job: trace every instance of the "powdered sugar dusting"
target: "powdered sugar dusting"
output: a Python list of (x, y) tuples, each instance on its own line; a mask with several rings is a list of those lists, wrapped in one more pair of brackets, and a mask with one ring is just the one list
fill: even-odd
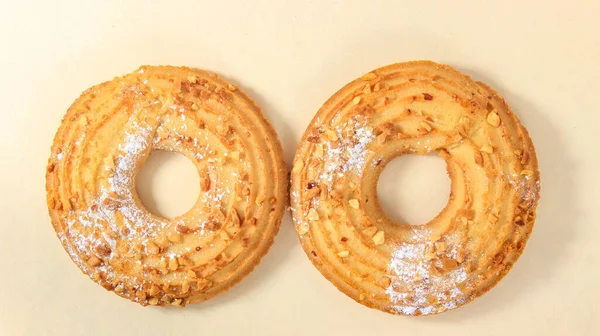
[[(431, 274), (431, 267), (436, 265), (437, 260), (426, 260), (425, 255), (432, 243), (403, 243), (393, 252), (387, 268), (392, 276), (392, 281), (386, 290), (386, 293), (394, 304), (393, 309), (399, 313), (406, 315), (414, 315), (418, 313), (426, 315), (438, 312), (439, 306), (443, 310), (454, 308), (465, 299), (459, 297), (462, 293), (458, 286), (466, 281), (467, 276), (463, 266), (448, 272), (440, 274)], [(438, 302), (433, 304), (429, 300), (432, 294)], [(447, 251), (448, 256), (456, 253), (456, 249)]]
[[(326, 142), (326, 155), (324, 158), (325, 165), (320, 178), (330, 185), (332, 184), (335, 177), (342, 177), (348, 172), (353, 172), (359, 176), (361, 175), (369, 151), (368, 146), (375, 138), (372, 128), (365, 125), (366, 122), (359, 122), (355, 120), (350, 120), (337, 127), (334, 132), (337, 134), (338, 140), (335, 145), (330, 142)], [(342, 131), (350, 127), (356, 131), (350, 136), (345, 137)]]

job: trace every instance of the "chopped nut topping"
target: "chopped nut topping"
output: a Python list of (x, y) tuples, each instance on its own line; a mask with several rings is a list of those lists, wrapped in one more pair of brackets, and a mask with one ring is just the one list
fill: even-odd
[(174, 271), (179, 267), (179, 264), (176, 258), (173, 258), (169, 260), (168, 267), (169, 270)]
[(458, 264), (456, 260), (448, 258), (443, 258), (442, 260), (442, 264), (444, 269), (450, 271), (448, 270), (453, 270), (457, 268), (458, 266)]
[(192, 279), (194, 279), (198, 276), (197, 275), (193, 270), (188, 270), (187, 272), (187, 276)]
[(350, 252), (346, 250), (342, 251), (341, 251), (337, 253), (338, 256), (342, 258), (345, 258), (349, 256)]
[(365, 296), (362, 292), (359, 296), (359, 300), (361, 301), (365, 300), (366, 297)]
[(370, 72), (368, 73), (367, 73), (361, 76), (361, 79), (364, 80), (371, 80), (376, 78), (378, 76), (375, 74)]
[(306, 224), (302, 224), (298, 226), (298, 233), (299, 235), (303, 235), (309, 232), (309, 226)]
[(150, 305), (155, 306), (158, 304), (159, 300), (158, 298), (154, 297), (155, 298), (151, 298), (148, 302)]
[(419, 123), (420, 127), (421, 127), (428, 132), (430, 132), (432, 130), (432, 126), (428, 123), (424, 122), (421, 122)]
[(464, 261), (465, 257), (465, 250), (462, 248), (457, 249), (456, 260), (458, 263), (462, 263)]
[(373, 241), (376, 246), (384, 244), (385, 240), (385, 235), (384, 231), (378, 231), (373, 237)]
[(377, 232), (377, 228), (374, 226), (372, 226), (364, 230), (363, 231), (364, 234), (370, 237), (374, 236)]
[(207, 191), (210, 189), (211, 181), (208, 175), (206, 174), (201, 178), (200, 183), (201, 190), (206, 192)]
[(484, 144), (481, 148), (481, 151), (487, 153), (491, 154), (491, 153), (495, 152), (494, 151), (493, 147), (488, 144)]
[(523, 152), (522, 156), (521, 157), (520, 163), (523, 165), (525, 165), (529, 162), (529, 158), (530, 158), (529, 152)]
[(348, 202), (351, 207), (355, 209), (359, 209), (359, 201), (356, 199), (350, 199)]
[(363, 90), (363, 93), (367, 94), (371, 93), (371, 88), (370, 84), (366, 84)]
[(326, 130), (324, 134), (327, 139), (331, 141), (337, 141), (338, 139), (338, 137), (336, 133), (332, 130)]
[(474, 151), (474, 160), (477, 165), (482, 167), (483, 165), (483, 159), (481, 153), (478, 151)]
[(373, 91), (378, 92), (382, 89), (381, 88), (380, 82), (379, 82), (375, 84), (373, 90)]
[(190, 288), (190, 284), (189, 281), (186, 280), (182, 282), (181, 291), (182, 294), (184, 294), (188, 292)]
[(95, 248), (95, 252), (102, 256), (106, 256), (110, 255), (111, 251), (110, 247), (104, 244), (97, 244)]
[(427, 260), (431, 260), (437, 258), (437, 254), (433, 252), (432, 252), (425, 254), (425, 259)]
[(242, 195), (245, 196), (249, 195), (250, 193), (250, 188), (248, 187), (244, 187), (242, 190)]
[(384, 287), (388, 287), (391, 283), (391, 281), (389, 277), (385, 276), (382, 276), (378, 279), (378, 283), (382, 285)]
[(310, 208), (308, 212), (307, 218), (310, 220), (316, 221), (320, 219), (318, 214), (316, 210), (314, 208)]
[(236, 89), (236, 87), (232, 84), (228, 84), (228, 89), (231, 91), (235, 91)]
[(184, 234), (188, 233), (190, 229), (186, 226), (183, 224), (178, 224), (176, 227), (176, 229), (179, 233)]
[(101, 260), (95, 256), (91, 256), (89, 260), (88, 261), (89, 265), (93, 267), (100, 265), (102, 262), (102, 260)]
[(356, 106), (357, 105), (360, 103), (361, 99), (361, 97), (360, 96), (356, 96), (357, 97), (354, 97), (353, 102)]
[(180, 306), (182, 302), (182, 299), (177, 299), (173, 301), (172, 301), (171, 305), (176, 306)]
[(531, 170), (522, 170), (520, 174), (521, 175), (529, 175), (527, 176), (533, 175), (533, 171)]
[(167, 239), (171, 242), (176, 243), (181, 241), (181, 235), (179, 233), (173, 232), (167, 236)]
[(222, 124), (218, 124), (216, 127), (217, 132), (222, 135), (226, 135), (230, 131), (230, 127)]
[(491, 125), (495, 127), (498, 127), (500, 124), (500, 119), (497, 113), (495, 112), (490, 112), (487, 117), (487, 122)]
[(439, 242), (435, 243), (435, 249), (440, 252), (442, 252), (446, 251), (446, 243), (444, 242)]
[(192, 110), (196, 111), (197, 109), (198, 111), (199, 107), (197, 104), (193, 103), (191, 106)]
[(160, 288), (156, 285), (154, 284), (150, 287), (149, 291), (149, 295), (151, 296), (155, 296), (160, 292)]

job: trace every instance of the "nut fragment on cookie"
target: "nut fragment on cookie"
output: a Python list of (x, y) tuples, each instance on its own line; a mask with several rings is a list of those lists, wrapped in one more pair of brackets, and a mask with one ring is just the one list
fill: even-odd
[(356, 106), (357, 105), (360, 103), (361, 99), (361, 97), (359, 96), (357, 96), (353, 98), (353, 102)]
[(308, 212), (307, 217), (309, 220), (318, 221), (320, 219), (318, 214), (316, 210), (314, 208), (310, 208)]
[(350, 252), (346, 250), (342, 251), (341, 251), (337, 253), (338, 256), (342, 258), (345, 258), (349, 256)]
[(363, 230), (363, 233), (368, 236), (370, 237), (374, 236), (377, 232), (377, 229), (374, 225)]
[(481, 151), (487, 153), (492, 154), (494, 151), (493, 147), (488, 144), (484, 144), (481, 148)]
[(385, 235), (384, 231), (378, 231), (372, 238), (375, 245), (378, 246), (384, 244), (385, 240)]
[(356, 199), (350, 199), (348, 202), (351, 207), (355, 209), (359, 209), (359, 201)]
[(302, 224), (298, 226), (298, 234), (301, 235), (305, 235), (309, 230), (309, 226), (306, 224)]
[(500, 119), (497, 113), (495, 112), (490, 112), (487, 116), (487, 122), (491, 125), (495, 127), (498, 127), (500, 124)]

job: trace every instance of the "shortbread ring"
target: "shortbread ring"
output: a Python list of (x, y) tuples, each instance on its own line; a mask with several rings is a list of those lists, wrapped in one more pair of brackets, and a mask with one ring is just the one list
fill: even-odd
[[(212, 73), (194, 68), (162, 66), (143, 66), (134, 72), (88, 89), (70, 107), (56, 135), (47, 168), (46, 180), (47, 200), (52, 223), (64, 247), (81, 271), (105, 288), (142, 305), (171, 305), (180, 306), (206, 300), (233, 286), (252, 270), (269, 249), (278, 230), (287, 198), (287, 173), (277, 135), (256, 104), (238, 88)], [(167, 219), (153, 215), (144, 208), (135, 190), (135, 175), (151, 150), (175, 151), (183, 154), (193, 161), (199, 172), (201, 193), (193, 208), (179, 217)]]
[[(476, 82), (448, 66), (425, 60), (391, 65), (370, 72), (342, 88), (323, 105), (306, 130), (296, 153), (291, 178), (291, 205), (294, 221), (304, 250), (317, 269), (340, 290), (361, 304), (387, 312), (404, 315), (425, 315), (439, 313), (461, 306), (488, 291), (506, 274), (521, 254), (532, 229), (539, 195), (539, 175), (535, 150), (528, 133), (502, 98), (485, 84)], [(427, 154), (435, 151), (446, 161), (451, 183), (449, 202), (436, 218), (423, 225), (396, 223), (384, 214), (378, 201), (377, 180), (387, 163), (402, 154)]]

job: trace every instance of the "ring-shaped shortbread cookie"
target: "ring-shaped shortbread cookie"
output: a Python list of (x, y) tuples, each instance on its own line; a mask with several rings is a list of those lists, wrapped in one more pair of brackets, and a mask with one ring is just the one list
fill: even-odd
[[(279, 227), (287, 197), (287, 175), (280, 144), (275, 132), (254, 102), (237, 88), (216, 75), (199, 69), (162, 66), (144, 66), (135, 72), (88, 89), (70, 107), (56, 135), (47, 168), (46, 180), (47, 200), (52, 223), (64, 247), (81, 271), (107, 289), (143, 305), (184, 305), (208, 299), (236, 284), (255, 267), (271, 245)], [(191, 210), (171, 220), (155, 216), (144, 208), (135, 190), (135, 175), (152, 150), (175, 151), (187, 156), (197, 167), (200, 178), (200, 195)]]
[[(363, 305), (400, 315), (424, 315), (438, 313), (461, 306), (488, 291), (506, 274), (522, 252), (533, 226), (539, 193), (539, 175), (534, 147), (527, 132), (502, 98), (485, 84), (477, 82), (447, 66), (427, 61), (418, 61), (390, 65), (373, 71), (348, 84), (330, 98), (318, 112), (303, 136), (296, 154), (291, 177), (291, 205), (295, 224), (304, 250), (317, 269), (340, 290)], [(377, 194), (377, 180), (387, 163), (402, 154), (427, 154), (435, 151), (446, 161), (451, 183), (449, 201), (441, 213), (424, 225), (394, 222), (382, 211)]]

